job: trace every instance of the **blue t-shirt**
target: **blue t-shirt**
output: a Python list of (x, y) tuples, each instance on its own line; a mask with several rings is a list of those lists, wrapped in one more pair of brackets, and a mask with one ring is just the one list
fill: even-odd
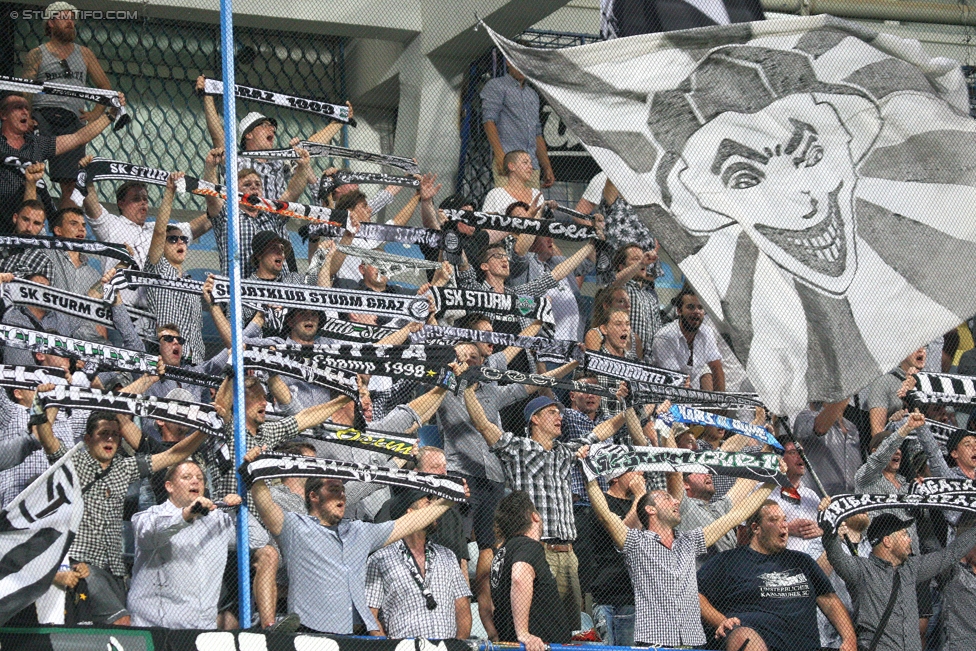
[(817, 597), (835, 592), (828, 578), (814, 560), (806, 554), (791, 550), (772, 555), (761, 554), (748, 547), (741, 547), (717, 555), (708, 560), (698, 572), (699, 592), (706, 597), (715, 608), (726, 616), (740, 618), (742, 625), (759, 631), (771, 651), (819, 651), (820, 645), (816, 613)]

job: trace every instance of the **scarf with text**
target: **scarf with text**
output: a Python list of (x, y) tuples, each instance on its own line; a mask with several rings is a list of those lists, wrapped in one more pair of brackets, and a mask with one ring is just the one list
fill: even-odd
[(138, 265), (123, 244), (103, 242), (82, 239), (66, 238), (38, 235), (34, 236), (22, 235), (0, 235), (0, 248), (14, 247), (19, 248), (33, 248), (68, 251), (113, 258), (133, 268), (138, 269)]
[(370, 343), (378, 341), (396, 332), (395, 328), (356, 323), (334, 319), (328, 319), (320, 322), (319, 334), (327, 338), (360, 343)]
[(614, 444), (598, 444), (591, 447), (590, 453), (581, 461), (588, 482), (597, 477), (624, 471), (655, 472), (671, 472), (717, 474), (775, 483), (781, 486), (790, 486), (789, 480), (779, 469), (780, 456), (771, 453), (753, 454), (742, 452), (726, 452), (719, 450), (698, 452), (686, 449), (633, 446)]
[(224, 423), (212, 405), (172, 399), (131, 394), (103, 392), (93, 388), (84, 388), (77, 386), (58, 385), (51, 391), (38, 394), (36, 398), (44, 408), (51, 407), (120, 413), (152, 420), (161, 420), (188, 427), (192, 430), (201, 430), (215, 437), (224, 438)]
[[(31, 350), (37, 352), (82, 360), (93, 372), (97, 370), (128, 371), (142, 373), (156, 373), (159, 357), (151, 354), (33, 330), (0, 324), (0, 345)], [(222, 378), (178, 367), (167, 366), (163, 377), (200, 386), (219, 388)]]
[(527, 217), (506, 216), (500, 214), (459, 210), (443, 210), (449, 220), (462, 222), (479, 229), (500, 231), (518, 234), (528, 234), (538, 236), (546, 236), (559, 240), (584, 242), (593, 239), (597, 236), (597, 230), (593, 227), (553, 220), (535, 219)]
[(949, 438), (956, 432), (969, 430), (929, 419), (926, 419), (925, 422), (929, 427), (936, 442), (945, 450)]
[(57, 312), (113, 328), (112, 305), (103, 301), (55, 287), (18, 279), (4, 285), (9, 298), (15, 305), (40, 308)]
[(380, 173), (354, 172), (347, 170), (339, 170), (331, 176), (322, 176), (319, 183), (318, 192), (318, 198), (320, 202), (324, 202), (332, 190), (342, 185), (351, 184), (367, 184), (390, 185), (420, 189), (420, 180), (413, 177)]
[(634, 403), (647, 404), (655, 404), (668, 400), (691, 407), (710, 409), (737, 409), (765, 407), (755, 394), (718, 392), (663, 385), (643, 384), (638, 387), (632, 387)]
[(906, 400), (910, 405), (919, 404), (944, 403), (955, 404), (968, 404), (976, 402), (976, 377), (949, 374), (920, 372), (914, 375), (916, 379), (916, 388), (906, 394)]
[(98, 88), (61, 84), (54, 82), (44, 82), (30, 79), (0, 75), (0, 90), (31, 94), (44, 93), (50, 95), (75, 98), (118, 109), (118, 114), (113, 128), (116, 132), (131, 123), (131, 117), (121, 103), (118, 91)]
[(562, 360), (575, 359), (582, 360), (581, 344), (575, 341), (516, 335), (498, 332), (467, 329), (458, 327), (425, 325), (422, 329), (409, 335), (411, 342), (417, 344), (441, 344), (453, 346), (463, 342), (481, 342), (503, 347), (513, 346)]
[(682, 387), (687, 380), (687, 376), (681, 373), (644, 364), (643, 363), (614, 356), (586, 350), (584, 357), (584, 366), (586, 371), (640, 383), (675, 386)]
[(47, 383), (60, 382), (64, 381), (64, 370), (56, 367), (47, 367), (0, 364), (0, 387), (14, 389), (35, 390), (38, 385)]
[[(438, 250), (450, 238), (439, 231), (430, 229), (369, 222), (360, 223), (355, 234), (363, 239), (386, 242), (397, 242), (407, 244), (422, 244)], [(309, 224), (301, 227), (298, 232), (304, 241), (324, 237), (333, 238), (342, 237), (346, 232), (345, 224), (338, 226), (327, 224), (313, 225)], [(333, 217), (334, 221), (341, 221), (337, 213), (343, 211), (333, 211)]]
[[(234, 96), (241, 99), (279, 106), (317, 115), (355, 127), (357, 123), (350, 115), (349, 106), (333, 104), (313, 99), (309, 99), (261, 89), (235, 84), (234, 89)], [(224, 94), (225, 88), (223, 81), (205, 78), (203, 93), (207, 95), (220, 96)]]
[(553, 389), (561, 389), (600, 396), (615, 400), (619, 399), (614, 390), (595, 383), (565, 379), (559, 379), (541, 374), (525, 373), (514, 370), (500, 370), (493, 367), (481, 365), (468, 369), (460, 378), (456, 393), (463, 390), (470, 384), (475, 383), (496, 382), (503, 385), (512, 384), (518, 384)]
[(318, 344), (297, 350), (290, 348), (285, 354), (317, 368), (330, 368), (349, 373), (408, 379), (434, 386), (444, 386), (453, 391), (457, 383), (448, 365), (456, 360), (456, 356), (453, 347), (440, 345), (402, 345), (394, 346), (367, 344)]
[(239, 472), (246, 485), (250, 487), (255, 481), (293, 477), (316, 477), (346, 481), (354, 481), (417, 489), (435, 496), (458, 502), (467, 502), (463, 479), (442, 475), (397, 469), (380, 466), (301, 456), (263, 454), (253, 461), (240, 465)]
[(430, 291), (434, 298), (436, 316), (443, 316), (445, 312), (456, 310), (467, 312), (476, 312), (510, 319), (519, 318), (542, 321), (549, 324), (554, 324), (551, 303), (547, 297), (539, 297), (523, 296), (478, 290), (446, 287), (431, 287)]
[(259, 370), (271, 375), (282, 375), (295, 378), (307, 383), (314, 384), (356, 399), (359, 395), (359, 384), (356, 376), (342, 371), (334, 367), (321, 364), (310, 360), (300, 359), (262, 347), (252, 347), (244, 350), (243, 354), (244, 368), (248, 370)]
[(416, 439), (408, 438), (396, 433), (367, 429), (363, 431), (349, 427), (326, 423), (304, 433), (318, 440), (379, 452), (404, 459), (412, 459), (416, 449)]
[(380, 275), (388, 278), (408, 272), (422, 270), (435, 270), (441, 267), (440, 263), (417, 258), (402, 256), (381, 251), (348, 245), (339, 244), (336, 249), (349, 256), (359, 257), (363, 263), (377, 268)]
[(671, 405), (670, 415), (674, 422), (711, 426), (737, 433), (771, 446), (778, 450), (783, 450), (783, 447), (769, 431), (764, 428), (752, 424), (681, 405)]
[(818, 515), (818, 523), (825, 532), (833, 532), (839, 524), (849, 517), (861, 513), (879, 510), (898, 509), (930, 509), (967, 512), (976, 513), (976, 490), (954, 492), (921, 494), (914, 492), (905, 495), (893, 494), (845, 494), (832, 497), (830, 506)]
[[(396, 167), (412, 174), (420, 174), (420, 168), (413, 159), (393, 155), (379, 154), (333, 145), (302, 140), (295, 147), (306, 150), (312, 158), (319, 157), (341, 158), (374, 163)], [(254, 158), (285, 160), (291, 160), (300, 158), (293, 147), (284, 149), (254, 150), (242, 152), (238, 155)]]

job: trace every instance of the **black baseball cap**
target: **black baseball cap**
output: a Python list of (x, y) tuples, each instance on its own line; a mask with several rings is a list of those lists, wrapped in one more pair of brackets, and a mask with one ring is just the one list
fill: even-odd
[(903, 519), (891, 513), (883, 513), (876, 516), (872, 521), (867, 530), (867, 537), (870, 544), (873, 547), (879, 544), (884, 537), (910, 527), (914, 522), (913, 518)]

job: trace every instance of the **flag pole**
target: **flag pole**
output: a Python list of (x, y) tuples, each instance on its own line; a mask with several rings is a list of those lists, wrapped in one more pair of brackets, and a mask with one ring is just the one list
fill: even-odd
[[(241, 271), (239, 232), (240, 205), (234, 199), (237, 193), (236, 100), (233, 90), (235, 80), (232, 0), (220, 0), (220, 11), (222, 76), (224, 85), (223, 104), (227, 199), (224, 204), (227, 214), (227, 234), (230, 288), (229, 317), (231, 328), (231, 361), (233, 369), (233, 394), (234, 464), (235, 469), (243, 463), (246, 450), (242, 326), (241, 322), (242, 308), (240, 297)], [(238, 492), (245, 497), (239, 509), (237, 519), (237, 551), (238, 573), (239, 625), (243, 629), (251, 626), (251, 599), (247, 494), (246, 488), (238, 475)]]

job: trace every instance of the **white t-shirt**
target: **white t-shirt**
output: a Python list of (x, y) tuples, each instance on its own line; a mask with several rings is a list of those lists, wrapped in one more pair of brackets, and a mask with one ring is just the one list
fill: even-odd
[(691, 377), (692, 388), (700, 388), (700, 377), (711, 372), (707, 363), (722, 360), (715, 339), (716, 335), (711, 325), (704, 321), (694, 340), (694, 348), (693, 365), (689, 366), (688, 361), (692, 356), (687, 341), (680, 330), (679, 319), (667, 324), (655, 333), (653, 344), (653, 365), (687, 374)]
[[(769, 497), (780, 505), (788, 523), (793, 520), (806, 519), (817, 521), (818, 509), (820, 500), (816, 493), (808, 487), (802, 485), (797, 488), (802, 501), (798, 504), (782, 496), (781, 492), (778, 488), (771, 493)], [(788, 541), (787, 548), (793, 550), (811, 554), (812, 543), (820, 543), (820, 538), (807, 539), (790, 535)]]
[[(485, 197), (482, 207), (482, 212), (491, 213), (504, 214), (509, 205), (517, 201), (504, 187), (495, 187)], [(537, 196), (542, 193), (538, 189), (532, 188), (532, 201), (534, 202)]]

